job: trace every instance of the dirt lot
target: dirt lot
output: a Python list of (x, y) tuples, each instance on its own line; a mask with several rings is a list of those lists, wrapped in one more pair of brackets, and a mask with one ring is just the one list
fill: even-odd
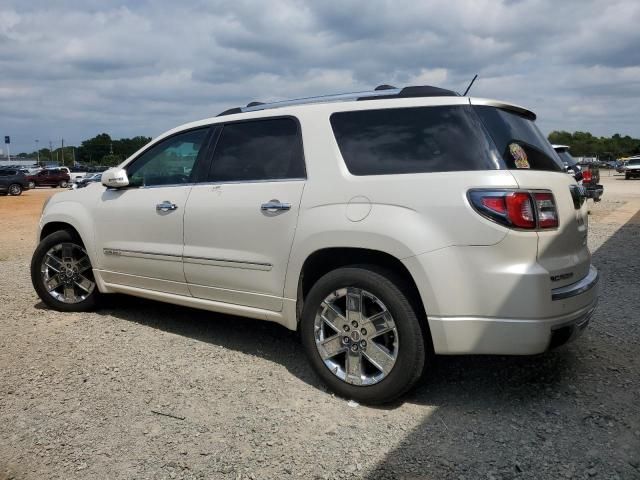
[(627, 181), (604, 174), (605, 200), (592, 208), (590, 244), (603, 281), (600, 305), (590, 327), (576, 343), (534, 358), (482, 357), (439, 357), (419, 387), (401, 402), (381, 409), (353, 405), (328, 393), (309, 369), (296, 335), (276, 325), (117, 296), (112, 298), (103, 310), (89, 314), (63, 314), (45, 310), (30, 286), (28, 264), (42, 202), (54, 189), (28, 191), (21, 197), (0, 197), (0, 478), (59, 479), (190, 478), (253, 479), (271, 478), (538, 479), (575, 478), (640, 479), (640, 181)]

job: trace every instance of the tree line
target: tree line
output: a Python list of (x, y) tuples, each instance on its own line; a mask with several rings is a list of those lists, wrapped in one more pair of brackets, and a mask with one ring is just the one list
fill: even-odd
[(552, 131), (547, 138), (552, 144), (569, 145), (571, 154), (575, 157), (598, 157), (601, 161), (615, 160), (621, 158), (640, 154), (640, 139), (633, 138), (629, 136), (622, 136), (617, 133), (610, 137), (597, 137), (588, 132), (583, 132), (577, 131), (572, 133), (564, 131)]
[(102, 133), (94, 137), (84, 141), (78, 146), (70, 145), (53, 149), (43, 148), (31, 153), (22, 153), (16, 156), (19, 158), (37, 158), (39, 153), (40, 162), (45, 162), (49, 161), (58, 162), (63, 165), (72, 165), (74, 160), (78, 163), (89, 165), (115, 166), (139, 149), (151, 141), (151, 137), (142, 136), (138, 136), (130, 138), (112, 139), (108, 133)]

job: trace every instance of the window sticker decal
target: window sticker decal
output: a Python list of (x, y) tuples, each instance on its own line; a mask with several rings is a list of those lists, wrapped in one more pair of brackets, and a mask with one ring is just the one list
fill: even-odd
[(515, 143), (510, 143), (509, 148), (510, 152), (514, 159), (516, 167), (519, 169), (529, 169), (530, 165), (528, 161), (527, 155), (525, 151), (519, 144)]

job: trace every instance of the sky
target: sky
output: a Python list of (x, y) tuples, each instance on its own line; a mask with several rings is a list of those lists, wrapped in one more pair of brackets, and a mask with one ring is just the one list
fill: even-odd
[(480, 74), (470, 94), (514, 102), (537, 112), (539, 128), (546, 134), (553, 130), (590, 131), (599, 137), (616, 133), (640, 137), (640, 0), (503, 0), (316, 1), (274, 0), (261, 1), (77, 0), (0, 0), (0, 136), (11, 135), (11, 152), (34, 151), (37, 138), (41, 148), (64, 139), (67, 146), (105, 132), (117, 138), (141, 135), (154, 136), (185, 122), (210, 117), (227, 108), (244, 105), (253, 100), (267, 101), (371, 89), (383, 83), (399, 86), (428, 84), (463, 92), (474, 74)]

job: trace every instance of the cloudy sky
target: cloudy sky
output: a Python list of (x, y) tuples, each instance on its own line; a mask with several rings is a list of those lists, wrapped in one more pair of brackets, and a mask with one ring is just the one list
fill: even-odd
[(472, 95), (504, 99), (527, 106), (537, 112), (541, 130), (586, 130), (598, 135), (627, 134), (640, 138), (640, 0), (489, 1), (485, 0), (302, 1), (288, 0), (177, 1), (35, 0), (1, 0), (0, 5), (0, 135), (12, 136), (12, 152), (34, 151), (36, 138), (43, 147), (50, 141), (74, 144), (103, 131), (117, 138), (138, 135), (156, 135), (181, 123), (214, 115), (224, 109), (257, 100), (271, 100), (369, 89), (381, 83), (404, 85), (430, 84), (463, 91), (475, 72), (480, 74)]

